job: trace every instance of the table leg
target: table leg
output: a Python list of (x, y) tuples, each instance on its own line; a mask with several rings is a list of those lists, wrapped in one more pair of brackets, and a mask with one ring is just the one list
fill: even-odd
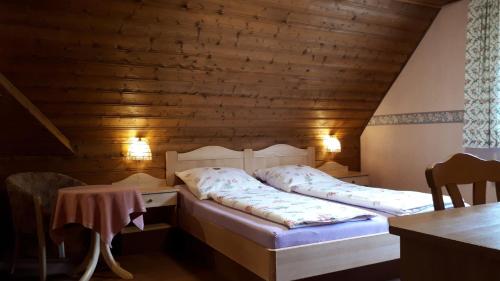
[(109, 246), (104, 243), (101, 240), (100, 245), (101, 249), (101, 253), (106, 263), (114, 273), (123, 279), (133, 279), (133, 275), (129, 272), (122, 268), (115, 260), (111, 253)]
[(93, 244), (94, 238), (94, 233), (92, 230), (91, 235), (90, 249), (87, 252), (86, 256), (85, 256), (83, 261), (77, 266), (75, 268), (72, 273), (73, 275), (77, 275), (81, 273), (85, 270), (91, 259), (93, 254), (94, 248)]
[(98, 261), (100, 251), (99, 246), (100, 237), (99, 233), (95, 232), (92, 232), (91, 243), (91, 248), (88, 255), (87, 256), (84, 261), (78, 268), (83, 268), (83, 266), (86, 266), (85, 271), (79, 281), (89, 281), (94, 272)]
[(90, 248), (89, 250), (84, 258), (84, 259), (78, 266), (77, 265), (73, 271), (72, 275), (77, 275), (83, 272), (89, 263), (90, 260), (92, 255), (92, 251)]

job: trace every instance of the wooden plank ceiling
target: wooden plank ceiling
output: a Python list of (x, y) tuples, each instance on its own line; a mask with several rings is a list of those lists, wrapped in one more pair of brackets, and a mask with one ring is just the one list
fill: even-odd
[(424, 6), (431, 7), (439, 8), (447, 4), (458, 1), (456, 0), (397, 0), (397, 1), (405, 3), (408, 3), (416, 5), (420, 5)]
[[(0, 30), (2, 37), (0, 48), (0, 70), (38, 106), (75, 145), (78, 156), (67, 158), (43, 158), (15, 157), (0, 161), (0, 170), (5, 174), (19, 170), (49, 169), (64, 172), (90, 182), (108, 182), (122, 177), (133, 171), (142, 170), (157, 176), (164, 175), (166, 149), (185, 151), (205, 145), (220, 145), (235, 149), (249, 147), (262, 148), (275, 143), (287, 143), (299, 146), (316, 145), (319, 161), (325, 157), (320, 138), (327, 133), (337, 134), (342, 139), (343, 149), (335, 158), (353, 169), (359, 169), (359, 137), (372, 114), (439, 11), (435, 6), (445, 1), (348, 0), (207, 0), (134, 1), (62, 0), (58, 1), (1, 1), (0, 6)], [(125, 160), (123, 156), (130, 136), (148, 137), (154, 156), (153, 161), (139, 163)]]

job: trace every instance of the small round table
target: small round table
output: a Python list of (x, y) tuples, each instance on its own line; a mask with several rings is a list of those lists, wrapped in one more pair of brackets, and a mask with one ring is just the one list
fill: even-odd
[(114, 273), (123, 279), (132, 279), (133, 275), (124, 269), (116, 262), (111, 253), (110, 248), (112, 238), (131, 222), (141, 229), (144, 227), (143, 216), (146, 211), (142, 197), (137, 188), (107, 185), (90, 185), (86, 186), (71, 187), (59, 189), (56, 204), (51, 230), (51, 237), (58, 244), (64, 241), (64, 225), (74, 223), (80, 224), (87, 228), (92, 230), (91, 245), (90, 249), (85, 259), (80, 266), (77, 267), (77, 272), (85, 271), (79, 281), (88, 281), (94, 272), (98, 261), (99, 254), (102, 254), (103, 258), (106, 263)]

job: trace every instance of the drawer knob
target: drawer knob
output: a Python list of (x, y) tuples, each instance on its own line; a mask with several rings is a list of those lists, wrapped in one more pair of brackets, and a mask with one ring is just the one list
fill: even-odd
[(147, 203), (152, 203), (153, 201), (153, 199), (149, 199), (148, 198)]

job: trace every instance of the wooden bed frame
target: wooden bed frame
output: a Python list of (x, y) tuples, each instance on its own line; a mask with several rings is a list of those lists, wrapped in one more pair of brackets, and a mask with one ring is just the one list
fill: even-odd
[[(399, 237), (387, 233), (377, 234), (277, 249), (268, 249), (252, 241), (208, 221), (202, 220), (179, 211), (179, 226), (185, 231), (191, 234), (221, 253), (265, 280), (274, 281), (294, 280), (393, 260), (399, 259)], [(166, 152), (166, 176), (167, 184), (172, 185), (176, 182), (175, 172), (198, 167), (215, 166), (241, 168), (251, 174), (257, 169), (289, 164), (303, 164), (315, 167), (315, 152), (313, 147), (302, 149), (283, 144), (278, 144), (261, 150), (255, 151), (248, 149), (241, 151), (236, 151), (217, 146), (209, 146), (185, 153), (179, 153), (172, 151)]]

